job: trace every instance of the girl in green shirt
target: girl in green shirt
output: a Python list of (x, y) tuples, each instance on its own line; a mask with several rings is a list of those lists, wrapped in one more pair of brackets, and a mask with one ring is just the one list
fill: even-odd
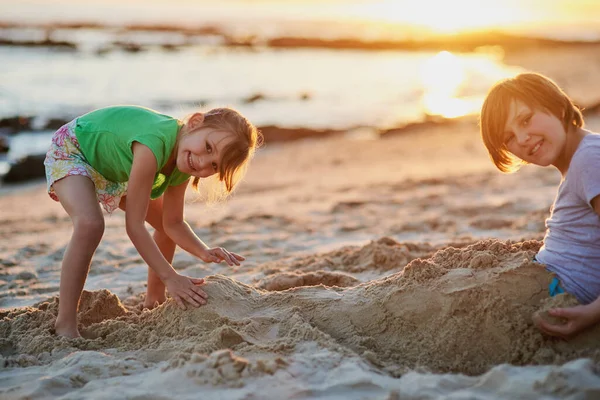
[[(207, 262), (226, 262), (230, 265), (239, 265), (245, 258), (223, 248), (210, 248), (198, 238), (183, 218), (184, 196), (190, 180), (196, 190), (200, 179), (216, 174), (223, 184), (225, 193), (230, 193), (242, 177), (261, 139), (258, 131), (248, 120), (234, 110), (227, 108), (214, 109), (206, 113), (196, 113), (182, 121), (146, 108), (134, 106), (114, 106), (97, 110), (77, 118), (61, 128), (54, 135), (45, 162), (49, 196), (61, 204), (72, 219), (74, 231), (64, 255), (61, 272), (59, 312), (55, 326), (56, 334), (70, 337), (80, 336), (77, 326), (77, 309), (92, 257), (104, 233), (104, 219), (100, 206), (110, 213), (118, 207), (126, 211), (126, 230), (133, 244), (149, 267), (147, 292), (144, 306), (150, 308), (166, 300), (165, 288), (183, 310), (188, 305), (197, 307), (206, 303), (207, 295), (200, 287), (204, 280), (180, 275), (171, 266), (176, 245)], [(144, 220), (155, 228), (153, 239), (145, 227)]]

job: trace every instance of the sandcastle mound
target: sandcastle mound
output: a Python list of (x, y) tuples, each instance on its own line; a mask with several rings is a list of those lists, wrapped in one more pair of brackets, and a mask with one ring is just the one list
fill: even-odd
[[(438, 251), (430, 258), (413, 260), (400, 273), (349, 288), (318, 286), (298, 287), (283, 291), (266, 292), (219, 275), (208, 277), (204, 288), (210, 299), (207, 306), (181, 312), (171, 300), (153, 310), (140, 313), (126, 313), (114, 303), (114, 297), (103, 291), (94, 293), (85, 303), (95, 305), (84, 309), (84, 314), (91, 323), (84, 331), (89, 339), (68, 340), (51, 336), (48, 328), (53, 319), (53, 307), (44, 304), (5, 316), (0, 325), (4, 340), (2, 348), (4, 357), (10, 357), (10, 349), (42, 359), (42, 354), (61, 347), (94, 350), (134, 351), (143, 349), (148, 361), (170, 360), (181, 354), (207, 354), (226, 349), (242, 352), (275, 352), (282, 355), (293, 352), (301, 342), (311, 341), (342, 354), (356, 354), (391, 375), (399, 375), (408, 369), (420, 368), (437, 372), (479, 374), (498, 364), (507, 363), (518, 365), (559, 363), (582, 357), (600, 360), (600, 327), (567, 342), (545, 337), (532, 325), (532, 314), (548, 305), (547, 285), (552, 277), (542, 266), (529, 261), (541, 245), (538, 241), (514, 243), (488, 240), (461, 249), (449, 248)], [(240, 362), (230, 360), (232, 370), (242, 369)], [(564, 294), (561, 301), (574, 301)]]

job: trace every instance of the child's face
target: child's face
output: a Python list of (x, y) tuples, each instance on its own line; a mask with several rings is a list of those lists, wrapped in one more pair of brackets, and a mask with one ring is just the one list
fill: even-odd
[(510, 152), (523, 161), (541, 166), (554, 165), (564, 151), (566, 140), (566, 133), (562, 123), (555, 115), (531, 108), (519, 100), (514, 100), (511, 105), (504, 131), (504, 142)]
[(181, 137), (177, 151), (176, 165), (179, 171), (196, 177), (203, 178), (209, 177), (219, 171), (223, 148), (234, 140), (233, 134), (208, 128), (201, 128)]

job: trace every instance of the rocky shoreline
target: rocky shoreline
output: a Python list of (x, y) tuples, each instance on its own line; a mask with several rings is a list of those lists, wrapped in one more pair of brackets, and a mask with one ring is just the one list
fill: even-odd
[[(95, 30), (108, 32), (107, 42), (96, 48), (96, 53), (100, 55), (111, 51), (118, 50), (135, 53), (155, 48), (160, 48), (166, 51), (173, 51), (204, 43), (225, 47), (265, 48), (277, 48), (292, 49), (297, 48), (374, 51), (390, 50), (403, 51), (440, 51), (471, 52), (483, 47), (500, 46), (506, 52), (536, 49), (600, 45), (600, 40), (565, 40), (516, 35), (500, 32), (473, 32), (450, 35), (414, 35), (401, 39), (381, 37), (367, 40), (353, 37), (344, 37), (324, 38), (316, 36), (298, 36), (290, 35), (269, 37), (252, 34), (234, 34), (223, 28), (212, 25), (199, 26), (195, 28), (166, 25), (137, 25), (115, 26), (89, 23), (53, 24), (26, 24), (0, 22), (0, 46), (27, 47), (47, 47), (70, 51), (79, 51), (82, 46), (75, 41), (53, 39), (55, 32), (67, 30)], [(172, 37), (162, 38), (158, 37), (149, 42), (141, 43), (131, 39), (129, 35), (140, 32), (149, 34), (164, 33), (177, 35), (175, 41)], [(15, 38), (2, 33), (1, 29), (8, 30), (28, 29), (38, 31), (39, 39)]]
[[(348, 129), (317, 129), (284, 127), (275, 125), (259, 126), (258, 128), (263, 135), (265, 143), (271, 144), (308, 139), (314, 139), (356, 132), (368, 132), (371, 137), (382, 137), (396, 135), (421, 129), (427, 129), (435, 126), (450, 125), (455, 123), (459, 120), (474, 120), (473, 116), (456, 119), (450, 119), (430, 117), (421, 122), (407, 124), (388, 129), (380, 129), (376, 127), (356, 127)], [(39, 132), (55, 130), (69, 121), (64, 119), (50, 119), (39, 129), (33, 129), (32, 122), (35, 117), (28, 117), (18, 116), (9, 118), (0, 119), (0, 151), (8, 152), (9, 146), (7, 136), (24, 132)], [(43, 162), (45, 154), (30, 154), (12, 163), (9, 172), (1, 179), (5, 183), (15, 183), (40, 178), (44, 176)]]
[[(338, 135), (351, 134), (355, 132), (365, 132), (371, 137), (385, 138), (410, 133), (425, 131), (431, 128), (457, 125), (463, 123), (475, 124), (477, 120), (476, 116), (470, 115), (457, 118), (448, 118), (426, 115), (422, 121), (400, 125), (386, 129), (382, 129), (374, 126), (359, 126), (346, 129), (313, 129), (305, 127), (286, 127), (274, 125), (261, 126), (257, 127), (263, 135), (266, 144), (281, 143), (307, 139), (315, 139)], [(22, 132), (37, 132), (55, 130), (66, 124), (69, 120), (57, 118), (49, 119), (40, 129), (33, 129), (32, 124), (35, 117), (16, 116), (14, 117), (0, 119), (0, 153), (5, 153), (9, 151), (8, 136)], [(43, 166), (44, 154), (30, 154), (12, 163), (9, 172), (1, 179), (5, 183), (16, 183), (44, 177), (44, 170)], [(600, 115), (600, 102), (587, 106), (582, 106), (584, 117)]]

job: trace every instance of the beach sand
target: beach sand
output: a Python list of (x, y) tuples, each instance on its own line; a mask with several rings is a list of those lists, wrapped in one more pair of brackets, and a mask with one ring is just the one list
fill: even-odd
[[(568, 342), (543, 336), (532, 324), (532, 316), (554, 306), (577, 304), (571, 295), (547, 296), (550, 274), (530, 260), (542, 244), (544, 225), (561, 176), (553, 169), (527, 166), (516, 174), (504, 175), (495, 170), (481, 142), (475, 119), (463, 119), (450, 124), (417, 128), (372, 140), (372, 136), (355, 134), (266, 145), (257, 155), (244, 182), (232, 198), (223, 204), (207, 206), (190, 194), (185, 216), (198, 235), (211, 246), (223, 246), (248, 258), (240, 267), (206, 264), (178, 249), (173, 266), (182, 274), (206, 278), (207, 306), (182, 312), (171, 300), (151, 311), (142, 309), (146, 267), (125, 233), (123, 212), (107, 216), (105, 235), (93, 261), (79, 311), (82, 339), (71, 340), (53, 336), (51, 330), (57, 310), (60, 262), (71, 232), (70, 221), (59, 205), (47, 197), (43, 183), (0, 195), (0, 398), (289, 399), (391, 399), (470, 398), (478, 399), (597, 398), (600, 394), (600, 326), (590, 330)], [(600, 116), (588, 116), (588, 128), (600, 132)]]

